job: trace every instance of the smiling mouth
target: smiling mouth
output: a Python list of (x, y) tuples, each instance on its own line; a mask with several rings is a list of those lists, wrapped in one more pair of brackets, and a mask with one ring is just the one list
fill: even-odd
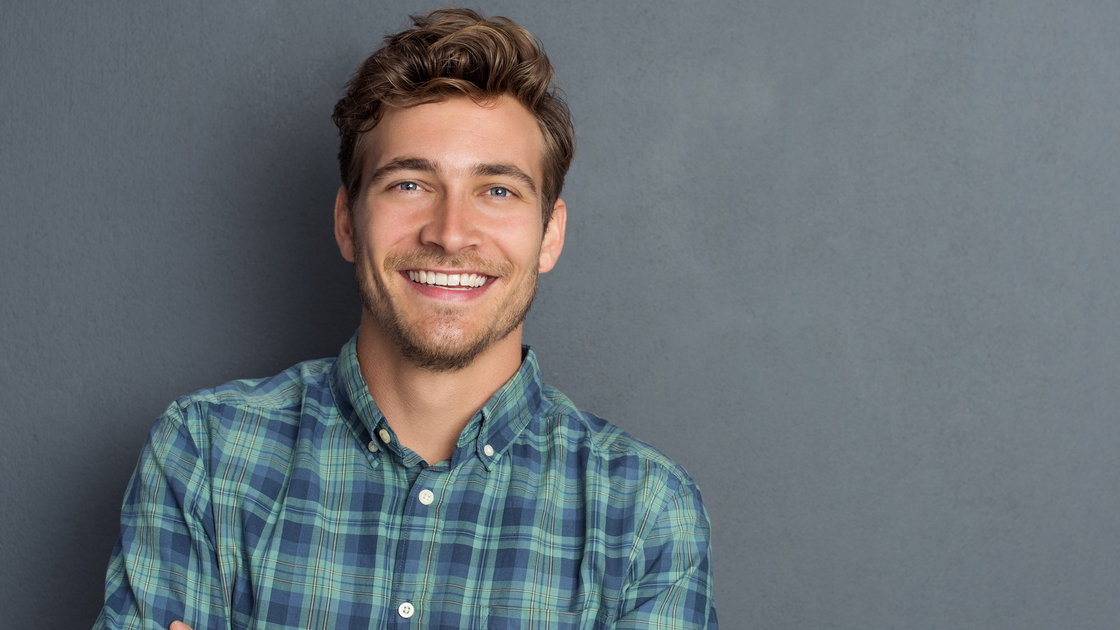
[(469, 290), (478, 288), (488, 283), (489, 277), (485, 275), (469, 273), (449, 273), (421, 270), (408, 270), (407, 275), (413, 282), (425, 285), (457, 290)]

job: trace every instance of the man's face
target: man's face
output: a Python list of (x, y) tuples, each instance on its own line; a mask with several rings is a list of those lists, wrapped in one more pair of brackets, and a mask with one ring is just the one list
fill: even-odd
[(566, 212), (559, 200), (547, 230), (542, 226), (541, 201), (543, 138), (534, 116), (514, 99), (502, 98), (494, 106), (482, 107), (463, 97), (386, 112), (377, 126), (364, 139), (363, 182), (351, 213), (345, 208), (345, 191), (341, 188), (335, 210), (336, 234), (343, 256), (355, 264), (356, 279), (366, 310), (380, 329), (411, 362), (436, 371), (463, 368), (488, 347), (519, 328), (533, 299), (538, 273), (551, 270), (562, 248)]

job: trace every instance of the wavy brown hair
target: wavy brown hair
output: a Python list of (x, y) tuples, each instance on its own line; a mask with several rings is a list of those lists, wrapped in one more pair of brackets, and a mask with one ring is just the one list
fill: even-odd
[(414, 28), (386, 37), (385, 45), (370, 56), (358, 69), (347, 85), (346, 95), (336, 103), (332, 118), (340, 132), (339, 165), (351, 209), (360, 189), (362, 165), (361, 135), (376, 127), (387, 107), (410, 107), (463, 95), (484, 106), (502, 96), (512, 96), (536, 117), (544, 138), (542, 212), (546, 227), (574, 153), (575, 138), (567, 106), (553, 85), (554, 71), (538, 39), (511, 20), (500, 16), (486, 19), (470, 9), (442, 8), (421, 16), (412, 16)]

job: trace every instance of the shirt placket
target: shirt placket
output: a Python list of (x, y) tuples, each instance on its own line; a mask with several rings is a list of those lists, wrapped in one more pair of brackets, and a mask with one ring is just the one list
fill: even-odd
[(428, 601), (427, 590), (433, 579), (439, 579), (432, 573), (435, 565), (442, 498), (446, 492), (450, 473), (445, 466), (428, 467), (421, 471), (410, 491), (404, 506), (401, 530), (397, 548), (393, 582), (390, 621), (389, 627), (399, 629), (424, 627), (423, 619), (429, 613), (424, 608), (424, 602)]

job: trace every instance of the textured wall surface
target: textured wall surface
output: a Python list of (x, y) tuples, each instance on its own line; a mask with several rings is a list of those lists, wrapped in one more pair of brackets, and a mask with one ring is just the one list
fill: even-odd
[[(686, 466), (702, 488), (714, 523), (718, 607), (724, 628), (1105, 628), (1120, 618), (1120, 83), (1120, 3), (1100, 1), (722, 0), (696, 3), (654, 1), (488, 2), (482, 10), (515, 18), (544, 39), (574, 113), (580, 143), (564, 196), (570, 209), (567, 246), (557, 269), (546, 277), (526, 331), (548, 379), (579, 403), (660, 447)], [(150, 424), (173, 397), (234, 378), (269, 375), (303, 359), (334, 355), (358, 322), (350, 270), (332, 242), (331, 209), (338, 179), (330, 111), (350, 71), (379, 41), (432, 3), (255, 0), (219, 3), (119, 1), (4, 4), (0, 23), (0, 398), (0, 604), (6, 628), (81, 628), (95, 619), (125, 484)]]

